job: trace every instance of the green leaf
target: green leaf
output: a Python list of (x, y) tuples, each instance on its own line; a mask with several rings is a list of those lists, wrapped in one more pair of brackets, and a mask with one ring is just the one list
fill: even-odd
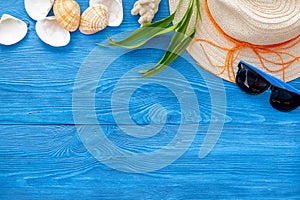
[(138, 72), (143, 73), (143, 78), (145, 78), (154, 75), (158, 73), (164, 69), (170, 64), (180, 55), (181, 55), (188, 46), (192, 40), (195, 35), (196, 31), (196, 27), (199, 17), (201, 20), (200, 9), (200, 4), (198, 0), (196, 0), (196, 10), (197, 8), (196, 17), (196, 21), (193, 29), (185, 39), (183, 39), (186, 31), (190, 23), (191, 18), (193, 14), (194, 6), (194, 0), (191, 0), (188, 9), (187, 9), (185, 14), (182, 19), (178, 24), (177, 26), (178, 26), (177, 32), (175, 32), (172, 38), (169, 46), (167, 50), (161, 60), (154, 66), (151, 69), (147, 70), (142, 70)]
[(176, 12), (173, 13), (173, 14), (168, 17), (153, 23), (148, 24), (142, 27), (141, 27), (129, 35), (129, 36), (122, 40), (118, 42), (113, 41), (109, 36), (110, 44), (107, 45), (112, 46), (118, 46), (126, 48), (136, 48), (144, 44), (151, 39), (156, 36), (170, 32), (174, 30), (177, 26), (178, 25), (174, 25), (170, 27), (167, 26), (170, 25), (174, 18)]
[[(159, 35), (167, 33), (176, 30), (165, 53), (158, 63), (148, 70), (140, 70), (139, 72), (143, 73), (142, 77), (148, 77), (158, 73), (161, 71), (174, 61), (177, 57), (183, 53), (190, 43), (195, 35), (196, 30), (196, 26), (200, 18), (201, 21), (200, 4), (200, 0), (190, 0), (188, 7), (184, 15), (180, 21), (176, 24), (169, 26), (175, 18), (176, 13), (178, 9), (182, 4), (182, 0), (180, 0), (173, 14), (159, 21), (151, 23), (140, 28), (133, 32), (129, 36), (122, 40), (117, 42), (113, 40), (108, 36), (110, 43), (102, 46), (118, 46), (131, 49), (136, 48), (144, 44), (153, 38)], [(196, 22), (194, 25), (193, 29), (187, 36), (185, 35), (186, 31), (190, 24), (194, 9), (194, 1), (196, 1)]]
[(179, 23), (178, 25), (179, 27), (177, 30), (177, 32), (175, 32), (171, 40), (167, 50), (165, 54), (161, 60), (157, 63), (163, 63), (169, 56), (174, 50), (177, 45), (182, 41), (185, 36), (185, 33), (189, 24), (191, 18), (193, 13), (193, 9), (194, 3), (192, 0), (192, 4), (190, 1), (190, 4), (185, 14), (182, 19)]
[(165, 34), (170, 32), (174, 30), (175, 30), (175, 26), (170, 26), (172, 27), (165, 28), (151, 28), (151, 30), (153, 30), (155, 29), (156, 33), (152, 33), (154, 34), (147, 38), (142, 39), (144, 40), (136, 41), (135, 43), (127, 44), (122, 44), (116, 43), (112, 41), (110, 37), (111, 43), (110, 42), (109, 46), (118, 46), (129, 49), (133, 49), (141, 46), (153, 38), (159, 35)]
[(196, 25), (198, 21), (198, 19), (202, 20), (201, 15), (200, 6), (201, 8), (199, 0), (196, 0), (196, 4), (197, 12)]
[(193, 0), (191, 1), (190, 2), (185, 14), (182, 19), (178, 24), (178, 28), (177, 31), (183, 33), (185, 33), (189, 24), (191, 17), (193, 13), (194, 2)]
[(195, 35), (196, 29), (194, 28), (189, 34), (189, 35), (182, 40), (175, 48), (174, 51), (168, 53), (168, 56), (164, 58), (153, 67), (150, 69), (146, 71), (144, 70), (138, 71), (141, 73), (143, 73), (142, 78), (144, 78), (152, 76), (160, 72), (164, 69), (170, 64), (178, 57), (181, 55), (188, 46), (192, 40)]

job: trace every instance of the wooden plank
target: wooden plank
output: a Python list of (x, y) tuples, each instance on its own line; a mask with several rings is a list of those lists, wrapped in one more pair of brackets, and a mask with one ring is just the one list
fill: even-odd
[[(23, 7), (14, 1), (18, 6), (18, 12), (11, 6), (11, 2), (3, 3), (1, 11), (16, 15), (23, 19), (28, 19), (30, 26), (28, 34), (22, 42), (13, 46), (0, 46), (0, 67), (1, 71), (0, 82), (0, 124), (74, 124), (72, 111), (76, 110), (89, 109), (88, 105), (83, 104), (90, 99), (82, 99), (82, 107), (72, 108), (72, 97), (76, 78), (78, 71), (92, 50), (96, 48), (95, 43), (105, 40), (107, 34), (114, 35), (121, 32), (131, 30), (139, 26), (131, 22), (138, 17), (128, 15), (134, 1), (124, 1), (125, 17), (121, 27), (115, 28), (110, 27), (95, 35), (86, 36), (78, 32), (72, 33), (72, 40), (69, 46), (61, 48), (54, 48), (46, 45), (39, 40), (34, 29), (35, 22), (29, 20)], [(172, 76), (158, 76), (159, 82), (166, 81), (185, 92), (183, 96), (176, 98), (172, 92), (156, 85), (152, 85), (137, 89), (131, 98), (130, 112), (138, 124), (149, 124), (148, 112), (156, 103), (163, 105), (167, 111), (169, 123), (179, 123), (182, 117), (178, 107), (178, 99), (187, 99), (195, 92), (201, 113), (191, 112), (189, 116), (189, 123), (197, 123), (199, 115), (202, 123), (211, 123), (211, 110), (210, 89), (221, 89), (219, 83), (215, 83), (215, 88), (208, 87), (206, 81), (203, 77), (214, 77), (202, 70), (200, 74), (192, 67), (187, 64), (183, 59), (179, 59), (171, 66), (187, 79), (186, 83), (192, 86), (193, 92), (182, 85), (182, 79)], [(268, 103), (269, 92), (255, 97), (243, 94), (232, 83), (223, 82), (226, 89), (226, 102), (227, 108), (226, 118), (227, 122), (238, 123), (242, 122), (251, 123), (297, 123), (300, 119), (299, 109), (291, 113), (284, 113), (274, 112)], [(152, 63), (160, 58), (163, 51), (156, 49), (149, 49), (145, 50), (134, 51), (119, 58), (103, 76), (98, 85), (96, 97), (96, 108), (99, 124), (115, 124), (114, 118), (111, 113), (112, 92), (116, 91), (115, 87), (122, 75), (137, 65)], [(100, 65), (104, 60), (115, 59), (106, 48), (98, 48), (101, 59), (97, 59), (95, 63)], [(114, 110), (114, 115), (123, 116), (127, 110), (127, 104)], [(89, 78), (92, 73), (87, 75), (83, 87), (87, 88), (94, 80)], [(126, 94), (126, 85), (121, 88), (119, 97), (121, 102)], [(160, 118), (162, 116), (155, 116), (151, 122), (159, 124), (164, 123)], [(167, 15), (167, 11), (162, 9), (156, 17), (160, 18)], [(300, 80), (295, 80), (291, 84), (300, 89)], [(86, 2), (78, 1), (84, 10), (87, 6)], [(168, 46), (168, 41), (158, 43), (163, 47)], [(162, 2), (162, 7), (167, 8), (167, 2)], [(215, 77), (210, 81), (218, 81)], [(193, 62), (191, 57), (187, 58)]]
[[(154, 115), (152, 123), (160, 124), (164, 122), (163, 118), (168, 117), (168, 123), (181, 123), (182, 113), (179, 100), (189, 102), (189, 98), (193, 95), (197, 95), (197, 102), (200, 113), (195, 111), (192, 104), (186, 104), (189, 110), (189, 116), (185, 123), (197, 123), (199, 116), (202, 123), (210, 123), (212, 115), (211, 110), (212, 106), (211, 101), (211, 89), (216, 89), (222, 92), (221, 87), (209, 88), (203, 78), (198, 75), (188, 77), (188, 83), (192, 83), (192, 90), (186, 87), (181, 87), (177, 84), (179, 80), (172, 77), (167, 80), (174, 88), (179, 88), (183, 91), (181, 95), (175, 94), (168, 88), (155, 84), (151, 84), (135, 89), (135, 92), (131, 95), (129, 105), (126, 101), (129, 92), (125, 86), (117, 90), (113, 88), (119, 79), (104, 78), (102, 81), (107, 84), (104, 88), (98, 87), (95, 100), (96, 102), (96, 108), (92, 107), (89, 103), (93, 99), (83, 96), (91, 92), (86, 92), (82, 94), (80, 107), (75, 107), (72, 104), (73, 87), (68, 85), (69, 89), (63, 89), (60, 83), (49, 82), (40, 87), (40, 79), (31, 82), (33, 89), (29, 89), (19, 84), (13, 83), (13, 79), (5, 80), (0, 76), (0, 83), (3, 79), (0, 102), (0, 124), (74, 124), (73, 115), (72, 111), (83, 110), (95, 110), (100, 124), (115, 124), (114, 115), (121, 117), (130, 112), (132, 118), (139, 124), (148, 124), (152, 122), (149, 119), (150, 114)], [(276, 112), (270, 105), (268, 101), (270, 93), (269, 91), (257, 96), (248, 95), (238, 90), (234, 84), (224, 82), (224, 86), (227, 98), (216, 100), (226, 104), (226, 113), (224, 113), (227, 123), (256, 123), (260, 124), (265, 123), (270, 124), (279, 123), (298, 123), (300, 119), (299, 109), (289, 113)], [(118, 93), (118, 99), (115, 99), (119, 106), (112, 108), (112, 92)], [(293, 85), (300, 87), (300, 80), (293, 81)], [(14, 91), (14, 87), (23, 91)], [(163, 77), (157, 81), (162, 83)], [(158, 108), (157, 112), (150, 112)], [(51, 90), (52, 86), (56, 91)], [(87, 124), (89, 120), (87, 117)]]
[[(88, 60), (100, 67), (115, 55), (107, 49), (100, 49), (94, 44), (105, 40), (107, 34), (117, 37), (119, 33), (130, 31), (139, 27), (137, 16), (131, 16), (130, 11), (135, 1), (124, 1), (124, 20), (120, 28), (109, 27), (100, 33), (89, 36), (82, 35), (79, 31), (71, 34), (72, 38), (71, 42), (67, 47), (59, 48), (50, 47), (39, 40), (34, 30), (35, 22), (28, 18), (22, 0), (0, 2), (0, 15), (8, 13), (27, 21), (30, 25), (28, 34), (22, 42), (12, 46), (0, 46), (0, 199), (162, 199), (300, 199), (300, 162), (299, 150), (300, 116), (299, 109), (289, 113), (276, 112), (268, 103), (269, 92), (256, 96), (250, 96), (238, 90), (234, 84), (220, 81), (203, 70), (197, 70), (187, 62), (193, 60), (186, 54), (170, 66), (180, 73), (186, 80), (171, 74), (155, 76), (154, 80), (160, 83), (169, 82), (168, 87), (155, 84), (148, 84), (135, 89), (127, 106), (128, 94), (135, 84), (121, 84), (120, 88), (115, 88), (124, 75), (136, 66), (150, 67), (144, 63), (155, 63), (164, 52), (156, 47), (124, 53), (117, 59), (103, 75), (97, 84), (95, 108), (91, 107), (91, 99), (83, 95), (91, 96), (93, 88), (88, 88), (98, 80), (92, 79), (94, 71), (87, 73), (82, 85), (81, 104), (77, 108), (72, 104), (77, 74), (95, 47), (100, 54), (99, 58)], [(146, 173), (127, 173), (111, 168), (95, 158), (80, 138), (80, 127), (99, 127), (113, 144), (128, 152), (144, 154), (157, 151), (171, 142), (177, 136), (178, 126), (189, 127), (180, 133), (193, 141), (181, 157), (160, 170)], [(224, 126), (219, 139), (209, 155), (199, 160), (199, 150), (203, 148), (204, 139), (212, 122)], [(150, 137), (138, 138), (123, 132), (123, 130), (134, 130), (136, 124), (149, 130), (162, 126), (162, 131)], [(226, 112), (212, 113), (212, 93), (223, 95), (223, 84), (225, 89)], [(104, 155), (120, 164), (138, 171), (137, 165), (130, 165), (114, 151), (107, 150)], [(77, 124), (73, 117), (75, 112), (96, 110), (97, 124), (92, 116), (83, 116), (85, 124)], [(168, 15), (168, 1), (162, 1), (156, 20)], [(77, 0), (83, 11), (88, 5), (88, 1)], [(196, 94), (199, 112), (190, 101)], [(295, 88), (300, 88), (300, 79), (290, 82)], [(214, 99), (216, 104), (221, 106), (224, 102), (224, 98)], [(188, 111), (182, 111), (179, 101), (184, 101)], [(216, 137), (220, 135), (216, 128), (209, 133)], [(153, 160), (144, 160), (145, 166), (153, 165)], [(183, 137), (178, 140), (178, 144), (183, 144), (188, 141)], [(169, 44), (167, 40), (159, 43), (164, 48)], [(169, 88), (174, 88), (181, 94), (177, 96)], [(191, 128), (199, 125), (197, 132), (193, 133)], [(119, 104), (112, 109), (112, 100)], [(173, 148), (175, 153), (186, 149)], [(127, 120), (128, 111), (132, 121)], [(191, 85), (192, 91), (186, 84)], [(114, 93), (119, 95), (112, 98)], [(77, 131), (75, 124), (79, 126)]]
[[(64, 199), (88, 196), (88, 197), (119, 198), (126, 199), (139, 198), (142, 194), (144, 199), (160, 198), (179, 199), (183, 198), (196, 199), (200, 197), (221, 198), (262, 198), (266, 196), (270, 198), (298, 198), (299, 186), (299, 133), (289, 129), (289, 125), (282, 125), (276, 129), (271, 126), (265, 126), (261, 131), (254, 125), (243, 125), (243, 133), (240, 126), (226, 126), (220, 140), (208, 157), (201, 159), (197, 158), (207, 126), (201, 127), (193, 143), (183, 156), (172, 164), (158, 171), (144, 174), (125, 173), (109, 168), (91, 156), (85, 149), (78, 137), (74, 126), (9, 126), (1, 126), (0, 163), (1, 168), (0, 179), (0, 196), (13, 196), (17, 199), (25, 199), (42, 197), (48, 199), (58, 198)], [(149, 151), (166, 144), (174, 135), (166, 134), (159, 134), (155, 139), (135, 140), (114, 130), (116, 127), (110, 126), (105, 128), (107, 135), (119, 146), (130, 151), (139, 152)], [(164, 133), (170, 133), (178, 127), (175, 125), (169, 125)]]

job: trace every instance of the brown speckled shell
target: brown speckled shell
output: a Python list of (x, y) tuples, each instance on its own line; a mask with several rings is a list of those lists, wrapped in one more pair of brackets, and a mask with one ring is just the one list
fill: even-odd
[(99, 5), (101, 4), (93, 6), (92, 6), (88, 8), (88, 9), (84, 11), (81, 17), (81, 20), (79, 30), (84, 34), (93, 34), (98, 32), (104, 29), (108, 24), (108, 13), (107, 8), (103, 5)]
[(72, 32), (76, 31), (79, 25), (80, 21), (80, 7), (76, 1), (72, 0), (56, 0), (53, 7), (54, 14), (58, 22), (64, 29), (69, 31)]

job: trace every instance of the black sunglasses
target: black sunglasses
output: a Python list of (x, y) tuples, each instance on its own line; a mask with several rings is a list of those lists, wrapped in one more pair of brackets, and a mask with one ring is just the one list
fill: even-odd
[(296, 89), (284, 82), (272, 76), (265, 73), (251, 65), (241, 60), (238, 66), (238, 71), (236, 77), (236, 83), (240, 89), (249, 94), (255, 95), (265, 92), (269, 87), (272, 91), (269, 101), (272, 107), (280, 111), (284, 112), (288, 112), (293, 110), (297, 108), (300, 104), (300, 92)]

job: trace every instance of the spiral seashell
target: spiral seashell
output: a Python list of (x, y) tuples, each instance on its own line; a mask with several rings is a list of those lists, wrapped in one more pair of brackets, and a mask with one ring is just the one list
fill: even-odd
[(107, 8), (103, 5), (94, 5), (96, 6), (91, 6), (86, 10), (84, 12), (81, 17), (81, 20), (79, 30), (84, 34), (93, 34), (102, 30), (107, 27), (108, 23), (108, 12)]
[(53, 7), (54, 14), (59, 24), (66, 30), (72, 32), (76, 31), (80, 23), (80, 7), (76, 1), (72, 0), (56, 0)]

